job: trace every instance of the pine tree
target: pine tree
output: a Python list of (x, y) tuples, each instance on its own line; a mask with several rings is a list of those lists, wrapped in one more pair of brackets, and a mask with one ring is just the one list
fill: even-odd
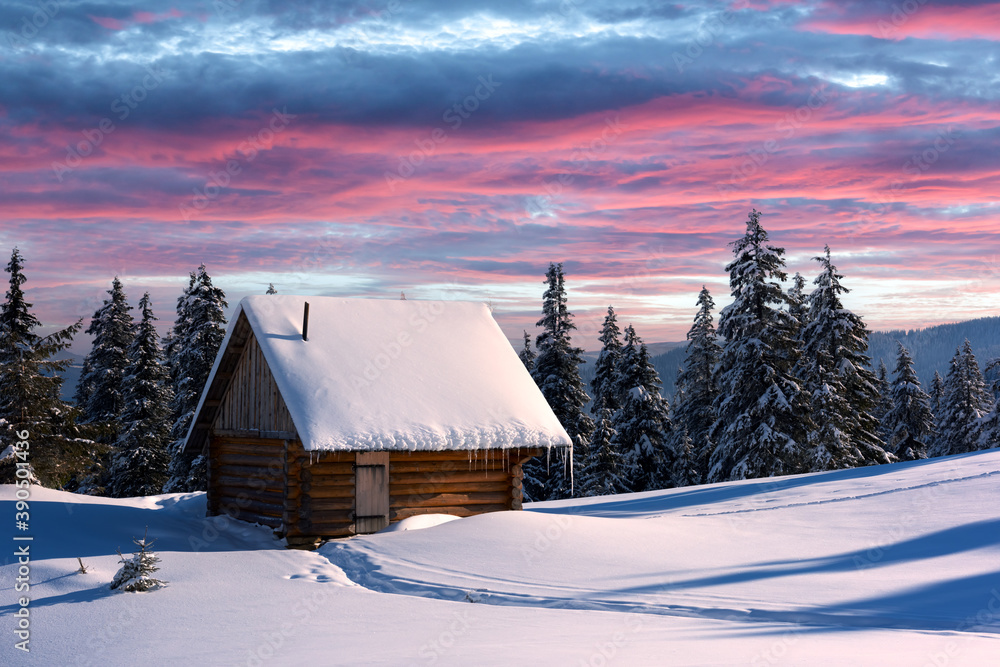
[(880, 359), (876, 377), (876, 383), (879, 399), (872, 413), (874, 418), (879, 422), (880, 426), (879, 434), (883, 441), (887, 442), (892, 431), (887, 429), (885, 421), (885, 416), (891, 409), (893, 405), (892, 388), (892, 384), (889, 379), (889, 373), (884, 361)]
[(94, 429), (78, 426), (79, 410), (61, 400), (60, 393), (63, 379), (60, 375), (69, 364), (68, 360), (52, 360), (53, 356), (69, 347), (73, 337), (81, 329), (82, 321), (43, 337), (35, 331), (42, 325), (31, 311), (32, 304), (26, 302), (22, 286), (28, 280), (23, 272), (25, 261), (16, 247), (5, 270), (10, 274), (9, 287), (0, 310), (0, 441), (11, 443), (24, 439), (15, 436), (20, 432), (27, 431), (30, 439), (30, 473), (37, 475), (44, 485), (58, 487), (73, 483), (89, 469), (105, 448), (92, 440)]
[(117, 429), (124, 403), (124, 374), (128, 363), (127, 354), (132, 341), (134, 324), (130, 312), (132, 308), (128, 303), (122, 284), (116, 276), (102, 307), (96, 312), (86, 333), (93, 336), (92, 348), (85, 359), (86, 375), (81, 375), (81, 396), (86, 395), (86, 403), (82, 406), (84, 419), (87, 423), (100, 424), (107, 429), (106, 441), (112, 443), (117, 437)]
[(166, 493), (205, 490), (207, 465), (202, 453), (181, 451), (197, 405), (226, 332), (224, 309), (228, 307), (223, 290), (214, 286), (204, 264), (199, 267), (197, 274), (190, 274), (189, 286), (178, 300), (175, 326), (165, 345), (174, 398), (171, 407), (174, 420), (171, 435), (169, 478), (162, 490)]
[(871, 360), (868, 354), (868, 330), (861, 317), (846, 309), (841, 302), (841, 295), (850, 291), (839, 282), (843, 277), (832, 263), (828, 245), (823, 256), (813, 258), (821, 264), (821, 272), (815, 281), (816, 287), (809, 297), (809, 316), (801, 333), (802, 347), (798, 376), (812, 397), (811, 417), (815, 425), (810, 435), (807, 467), (815, 471), (888, 463), (894, 459), (884, 451), (884, 443), (879, 436), (881, 425), (873, 413), (881, 399), (878, 380), (870, 368)]
[(708, 290), (703, 286), (697, 301), (699, 309), (692, 326), (687, 333), (688, 342), (684, 364), (676, 378), (673, 417), (674, 433), (681, 438), (672, 444), (675, 452), (679, 457), (686, 446), (682, 439), (687, 437), (691, 443), (698, 443), (693, 455), (699, 479), (706, 473), (712, 452), (703, 448), (710, 430), (716, 418), (715, 407), (719, 392), (716, 384), (715, 369), (721, 354), (721, 348), (718, 342), (713, 322), (712, 310), (715, 304)]
[(267, 295), (273, 295), (278, 294), (278, 292), (275, 287), (273, 283), (269, 283), (269, 285), (265, 293)]
[(969, 341), (965, 340), (964, 345), (955, 351), (945, 383), (942, 414), (939, 423), (940, 436), (935, 444), (935, 455), (943, 456), (970, 452), (978, 449), (982, 432), (982, 418), (989, 412), (993, 402), (992, 397), (986, 388), (981, 372)]
[(159, 570), (160, 557), (151, 550), (155, 540), (148, 540), (148, 530), (143, 539), (133, 539), (134, 544), (140, 549), (127, 558), (118, 551), (121, 567), (114, 577), (110, 585), (111, 590), (119, 589), (129, 592), (141, 592), (163, 587), (167, 582), (157, 579), (151, 575)]
[(981, 419), (979, 449), (990, 449), (1000, 447), (1000, 371), (1000, 358), (996, 358), (987, 363), (987, 372), (995, 371), (992, 390), (994, 400), (992, 409)]
[(121, 419), (121, 432), (112, 456), (109, 489), (110, 495), (117, 497), (145, 496), (159, 493), (167, 479), (168, 457), (167, 448), (170, 438), (170, 404), (173, 397), (168, 370), (162, 365), (162, 357), (154, 324), (155, 320), (147, 291), (140, 302), (142, 318), (137, 326), (134, 338), (128, 352), (128, 364), (125, 380), (124, 410)]
[(579, 496), (592, 496), (611, 495), (623, 492), (628, 488), (622, 477), (623, 467), (621, 454), (613, 443), (617, 434), (612, 424), (612, 416), (609, 409), (602, 407), (596, 411), (596, 422), (587, 457), (582, 469), (578, 483), (580, 488)]
[(801, 330), (807, 322), (808, 318), (809, 306), (808, 297), (805, 292), (806, 279), (797, 271), (792, 280), (792, 287), (787, 291), (788, 306), (789, 314), (793, 317), (796, 324), (794, 338), (800, 338), (801, 334)]
[[(93, 384), (89, 379), (93, 374), (93, 368), (88, 354), (82, 362), (81, 373), (78, 380), (73, 399), (74, 404), (79, 408), (81, 415), (88, 404), (93, 388)], [(99, 311), (94, 314), (95, 319)]]
[(612, 306), (608, 306), (607, 313), (603, 323), (599, 338), (602, 347), (595, 362), (595, 374), (591, 382), (591, 394), (593, 398), (592, 413), (597, 417), (597, 411), (606, 408), (612, 414), (621, 407), (617, 389), (619, 382), (618, 373), (620, 368), (622, 349), (621, 332), (617, 324), (617, 316)]
[(530, 336), (525, 329), (524, 333), (523, 344), (523, 348), (518, 354), (519, 357), (529, 374), (533, 372), (535, 363), (536, 354), (532, 348)]
[(930, 398), (922, 389), (918, 378), (913, 368), (913, 361), (907, 349), (902, 343), (898, 343), (897, 363), (891, 388), (892, 406), (884, 417), (883, 422), (888, 435), (888, 450), (901, 460), (910, 460), (926, 458), (926, 452), (934, 431), (934, 420), (930, 405)]
[(943, 415), (945, 391), (945, 385), (944, 380), (939, 372), (935, 371), (932, 382), (929, 396), (931, 401), (930, 406), (935, 419), (935, 423), (940, 424), (940, 419)]
[(940, 439), (941, 436), (940, 427), (945, 405), (945, 385), (943, 377), (935, 369), (929, 391), (930, 405), (935, 425), (935, 431), (932, 435), (927, 450), (928, 456), (936, 456), (941, 444)]
[(734, 302), (721, 311), (718, 333), (725, 341), (718, 366), (716, 382), (719, 392), (715, 407), (717, 418), (710, 432), (710, 438), (716, 444), (710, 463), (708, 482), (789, 474), (802, 471), (808, 426), (808, 396), (802, 391), (793, 374), (798, 352), (794, 336), (798, 324), (785, 308), (788, 302), (779, 282), (786, 280), (784, 249), (769, 245), (767, 233), (760, 223), (760, 213), (752, 209), (744, 237), (733, 243), (735, 259), (727, 267)]
[(680, 431), (680, 435), (675, 438), (674, 455), (674, 461), (671, 479), (673, 487), (681, 487), (700, 484), (701, 480), (700, 462), (691, 438), (686, 429)]
[(668, 402), (660, 394), (661, 381), (650, 359), (646, 346), (630, 324), (625, 330), (616, 390), (620, 406), (613, 415), (612, 424), (617, 434), (613, 441), (614, 446), (622, 455), (625, 481), (631, 491), (641, 491), (662, 488), (670, 484), (670, 472), (673, 462), (667, 443), (671, 430)]
[(581, 349), (572, 345), (570, 332), (576, 328), (568, 309), (562, 264), (550, 264), (546, 277), (547, 288), (543, 296), (543, 316), (536, 324), (543, 329), (536, 339), (537, 354), (533, 376), (543, 395), (572, 440), (574, 451), (573, 460), (566, 461), (563, 465), (554, 465), (534, 459), (525, 466), (525, 494), (534, 500), (568, 497), (571, 491), (573, 463), (585, 455), (594, 427), (593, 420), (582, 410), (589, 400), (579, 373), (579, 367), (584, 362)]

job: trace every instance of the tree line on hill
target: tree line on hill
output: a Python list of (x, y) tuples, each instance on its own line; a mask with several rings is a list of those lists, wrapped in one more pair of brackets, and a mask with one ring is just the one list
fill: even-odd
[[(551, 264), (547, 272), (540, 333), (534, 344), (526, 331), (520, 357), (574, 443), (571, 456), (558, 463), (537, 458), (525, 466), (524, 495), (532, 500), (598, 495), (846, 468), (968, 452), (1000, 446), (1000, 378), (989, 390), (968, 340), (955, 351), (946, 379), (936, 374), (929, 393), (921, 387), (908, 349), (899, 342), (892, 378), (883, 363), (875, 372), (868, 354), (868, 330), (862, 318), (844, 307), (841, 296), (847, 292), (827, 246), (817, 258), (819, 273), (807, 294), (805, 279), (797, 272), (786, 290), (784, 249), (771, 245), (757, 210), (749, 214), (745, 235), (732, 244), (734, 259), (726, 266), (733, 302), (721, 311), (717, 330), (713, 323), (714, 302), (707, 288), (701, 291), (671, 405), (660, 395), (661, 382), (644, 343), (630, 324), (622, 334), (614, 308), (609, 306), (600, 335), (601, 344), (588, 397), (580, 373), (582, 349), (572, 344), (573, 318), (568, 309), (562, 264)], [(987, 370), (1000, 370), (1000, 360), (992, 360)]]
[(32, 312), (21, 287), (26, 281), (23, 257), (15, 247), (8, 265), (9, 287), (0, 310), (0, 439), (11, 443), (17, 433), (28, 433), (30, 448), (20, 459), (9, 447), (0, 458), (0, 483), (23, 479), (76, 492), (123, 497), (205, 489), (206, 462), (202, 456), (185, 454), (180, 450), (226, 330), (224, 291), (214, 285), (204, 265), (190, 275), (189, 283), (177, 301), (175, 324), (162, 342), (155, 328), (156, 317), (147, 291), (139, 301), (139, 318), (134, 317), (121, 282), (116, 276), (102, 306), (94, 313), (86, 332), (94, 337), (72, 403), (62, 400), (60, 393), (67, 360), (54, 360), (53, 356), (69, 347), (84, 321), (43, 337), (36, 330), (42, 325)]
[[(562, 264), (549, 266), (535, 344), (525, 331), (521, 358), (573, 442), (573, 454), (564, 463), (537, 458), (525, 465), (524, 495), (531, 500), (598, 495), (877, 464), (1000, 446), (1000, 360), (987, 365), (995, 381), (990, 392), (968, 340), (956, 352), (946, 379), (937, 374), (926, 393), (915, 373), (910, 352), (900, 343), (893, 378), (883, 364), (873, 373), (868, 352), (868, 331), (861, 317), (842, 307), (842, 276), (833, 265), (829, 248), (817, 258), (821, 271), (808, 295), (804, 278), (797, 273), (785, 290), (784, 249), (771, 245), (757, 211), (750, 212), (745, 236), (733, 243), (734, 260), (727, 265), (733, 302), (721, 311), (718, 329), (714, 328), (714, 301), (706, 288), (701, 291), (671, 404), (661, 394), (661, 381), (646, 345), (632, 325), (620, 329), (615, 309), (609, 306), (600, 335), (602, 345), (588, 391), (580, 376), (583, 351), (572, 343), (573, 317), (568, 308)], [(159, 338), (148, 292), (141, 297), (137, 318), (117, 277), (86, 330), (93, 338), (72, 403), (59, 396), (67, 361), (54, 359), (83, 327), (83, 320), (44, 337), (24, 293), (24, 259), (15, 247), (8, 265), (9, 287), (0, 311), (0, 441), (13, 444), (27, 430), (31, 455), (9, 446), (0, 454), (0, 482), (28, 480), (74, 491), (120, 497), (205, 489), (206, 460), (180, 450), (224, 336), (226, 296), (201, 265), (177, 300), (175, 322), (164, 340)]]

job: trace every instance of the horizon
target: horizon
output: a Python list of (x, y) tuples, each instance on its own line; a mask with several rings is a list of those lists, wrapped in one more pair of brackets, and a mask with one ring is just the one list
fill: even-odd
[(390, 0), (370, 6), (299, 3), (278, 8), (257, 0), (179, 0), (167, 11), (146, 11), (140, 4), (66, 2), (12, 5), (0, 10), (0, 41), (9, 51), (0, 64), (1, 249), (20, 248), (25, 257), (28, 299), (49, 329), (92, 317), (116, 274), (134, 303), (148, 289), (162, 330), (169, 325), (189, 272), (203, 262), (232, 304), (273, 284), (283, 294), (488, 301), (509, 340), (535, 328), (547, 263), (563, 261), (580, 344), (590, 351), (608, 304), (647, 341), (683, 342), (703, 283), (722, 309), (729, 301), (727, 244), (740, 237), (750, 208), (760, 209), (772, 243), (787, 250), (789, 277), (799, 270), (811, 285), (816, 257), (827, 242), (851, 292), (844, 302), (875, 331), (909, 330), (999, 315), (1000, 280), (1000, 115), (994, 82), (1000, 7), (974, 0), (898, 7), (891, 2), (756, 0), (670, 5), (573, 0), (459, 5), (431, 0)]

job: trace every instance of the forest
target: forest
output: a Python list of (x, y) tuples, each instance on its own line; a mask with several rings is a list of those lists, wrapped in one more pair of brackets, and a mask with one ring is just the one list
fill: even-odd
[[(841, 296), (847, 292), (828, 245), (816, 258), (818, 272), (809, 289), (803, 275), (787, 276), (784, 249), (772, 244), (756, 210), (749, 212), (745, 234), (731, 244), (734, 259), (726, 265), (733, 301), (716, 315), (713, 296), (703, 287), (669, 399), (648, 348), (632, 324), (621, 328), (614, 307), (609, 305), (600, 335), (601, 349), (584, 383), (584, 351), (572, 341), (576, 328), (568, 304), (563, 264), (554, 262), (547, 270), (537, 337), (525, 332), (519, 356), (573, 442), (572, 452), (560, 460), (536, 458), (525, 467), (524, 492), (528, 501), (602, 495), (882, 464), (993, 448), (1000, 445), (1000, 358), (980, 366), (968, 339), (956, 349), (944, 376), (936, 372), (927, 387), (921, 384), (904, 332), (896, 332), (893, 369), (871, 363), (870, 333), (862, 317), (845, 308)], [(0, 433), (8, 443), (27, 430), (33, 442), (30, 458), (10, 445), (0, 454), (0, 482), (29, 481), (74, 492), (121, 497), (204, 490), (206, 466), (203, 456), (182, 453), (181, 446), (226, 331), (226, 296), (202, 265), (189, 275), (188, 284), (176, 301), (174, 325), (161, 340), (148, 292), (141, 297), (135, 315), (118, 277), (84, 331), (93, 338), (71, 401), (60, 396), (68, 361), (56, 359), (83, 329), (83, 321), (45, 336), (22, 287), (27, 280), (23, 257), (16, 247), (8, 264), (9, 286), (0, 309)]]

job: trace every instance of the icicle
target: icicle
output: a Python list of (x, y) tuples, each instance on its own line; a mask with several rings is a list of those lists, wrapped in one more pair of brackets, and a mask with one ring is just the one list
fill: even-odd
[(571, 487), (571, 497), (574, 492), (574, 471), (573, 460), (574, 462), (573, 451), (574, 445), (571, 440), (568, 457), (568, 461), (570, 473)]

